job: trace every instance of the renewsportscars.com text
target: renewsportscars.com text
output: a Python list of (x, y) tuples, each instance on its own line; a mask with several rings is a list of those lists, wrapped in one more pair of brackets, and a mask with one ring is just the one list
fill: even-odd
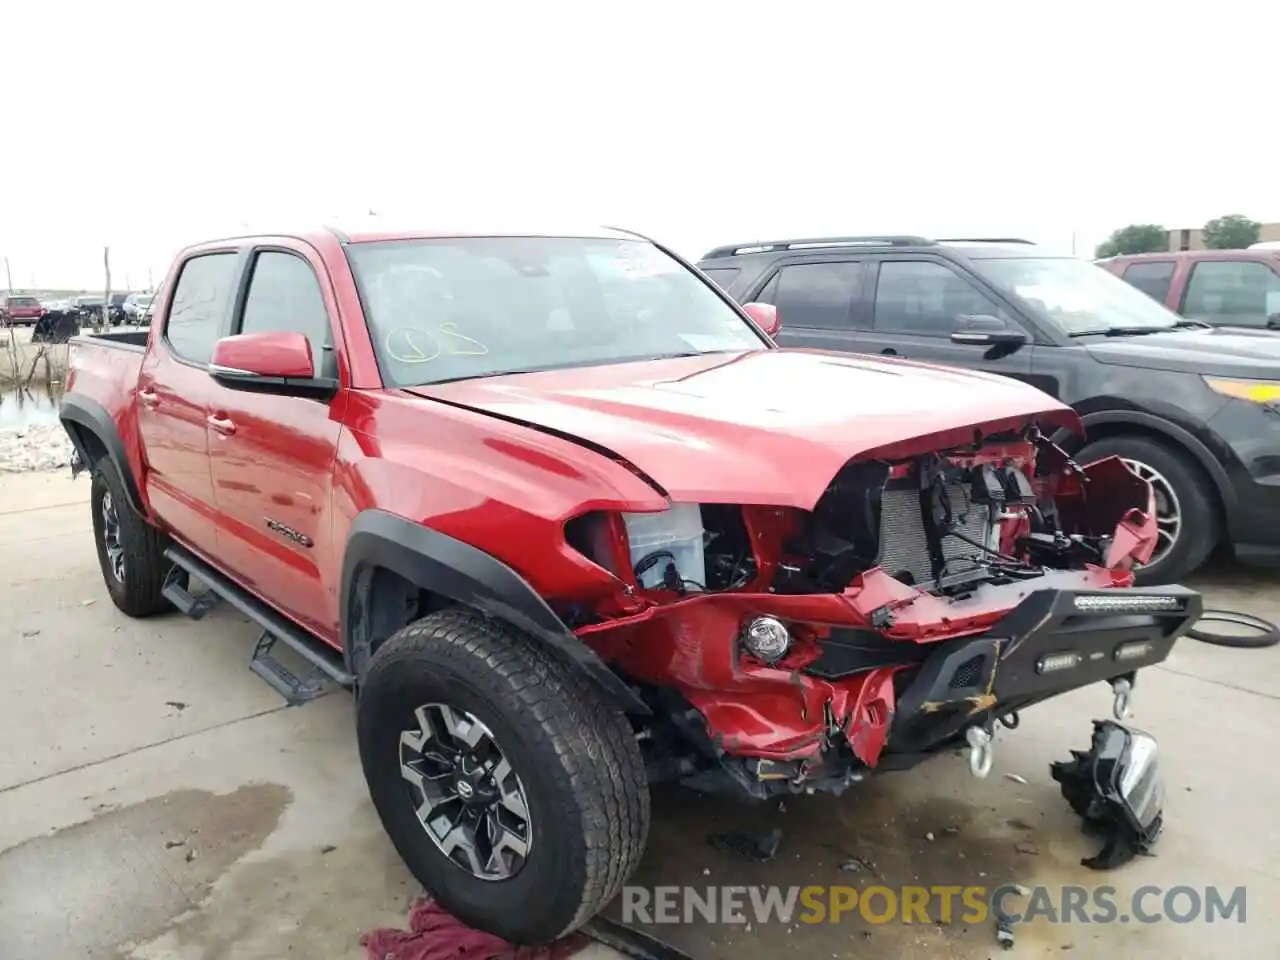
[(1018, 886), (946, 885), (889, 887), (816, 886), (623, 887), (621, 920), (625, 923), (662, 924), (693, 923), (836, 923), (858, 919), (871, 924), (955, 922), (978, 924), (995, 917), (1012, 924), (1039, 921), (1060, 924), (1246, 922), (1246, 887), (1144, 886), (1124, 895), (1111, 886), (1074, 886), (1022, 888)]

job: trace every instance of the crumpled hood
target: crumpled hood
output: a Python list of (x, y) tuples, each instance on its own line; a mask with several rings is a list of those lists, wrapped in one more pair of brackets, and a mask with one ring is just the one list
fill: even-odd
[(612, 451), (643, 471), (677, 501), (764, 504), (811, 509), (840, 468), (855, 456), (907, 456), (939, 447), (972, 442), (976, 426), (988, 433), (1020, 429), (1035, 420), (1047, 434), (1060, 426), (1080, 430), (1075, 412), (1030, 385), (1002, 377), (916, 363), (806, 350), (776, 349), (491, 377), (416, 388), (410, 392), (543, 428)]
[(1252, 329), (1214, 328), (1210, 329), (1189, 329), (1109, 339), (1088, 343), (1088, 352), (1100, 362), (1139, 368), (1215, 376), (1229, 376), (1253, 379), (1280, 379), (1280, 331)]

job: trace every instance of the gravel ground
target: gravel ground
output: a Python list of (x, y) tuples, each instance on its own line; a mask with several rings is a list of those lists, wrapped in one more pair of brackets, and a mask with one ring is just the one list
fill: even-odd
[(0, 473), (21, 473), (33, 471), (51, 470), (66, 466), (70, 463), (73, 451), (70, 441), (61, 425), (54, 423), (0, 428)]

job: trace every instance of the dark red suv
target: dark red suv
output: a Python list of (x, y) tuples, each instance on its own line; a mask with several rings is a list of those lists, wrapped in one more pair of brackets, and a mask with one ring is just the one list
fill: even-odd
[(45, 311), (37, 298), (31, 295), (0, 294), (0, 324), (7, 326), (13, 326), (21, 324), (33, 325), (40, 319)]
[(1099, 265), (1121, 277), (1180, 315), (1217, 326), (1280, 329), (1280, 249), (1256, 247), (1239, 250), (1204, 250), (1123, 255), (1099, 261)]

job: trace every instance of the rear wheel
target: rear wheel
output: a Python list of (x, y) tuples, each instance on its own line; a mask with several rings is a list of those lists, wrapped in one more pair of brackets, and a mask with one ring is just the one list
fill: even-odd
[(467, 923), (519, 944), (546, 944), (583, 924), (615, 896), (638, 862), (648, 833), (649, 799), (642, 759), (631, 726), (621, 713), (606, 703), (588, 680), (529, 637), (472, 611), (457, 608), (435, 613), (395, 633), (376, 652), (361, 683), (357, 711), (358, 741), (366, 780), (383, 825), (408, 868), (444, 907)]
[(129, 504), (119, 474), (110, 460), (102, 459), (94, 466), (91, 490), (91, 503), (94, 534), (101, 571), (112, 601), (123, 612), (132, 617), (144, 617), (168, 610), (171, 606), (161, 593), (169, 564), (163, 556), (167, 538), (137, 514)]
[(1086, 446), (1074, 457), (1081, 465), (1112, 455), (1120, 457), (1139, 476), (1150, 483), (1155, 494), (1158, 541), (1150, 562), (1136, 569), (1136, 580), (1140, 585), (1177, 582), (1200, 567), (1218, 543), (1220, 535), (1216, 498), (1209, 481), (1187, 454), (1145, 437), (1116, 436), (1104, 438)]

